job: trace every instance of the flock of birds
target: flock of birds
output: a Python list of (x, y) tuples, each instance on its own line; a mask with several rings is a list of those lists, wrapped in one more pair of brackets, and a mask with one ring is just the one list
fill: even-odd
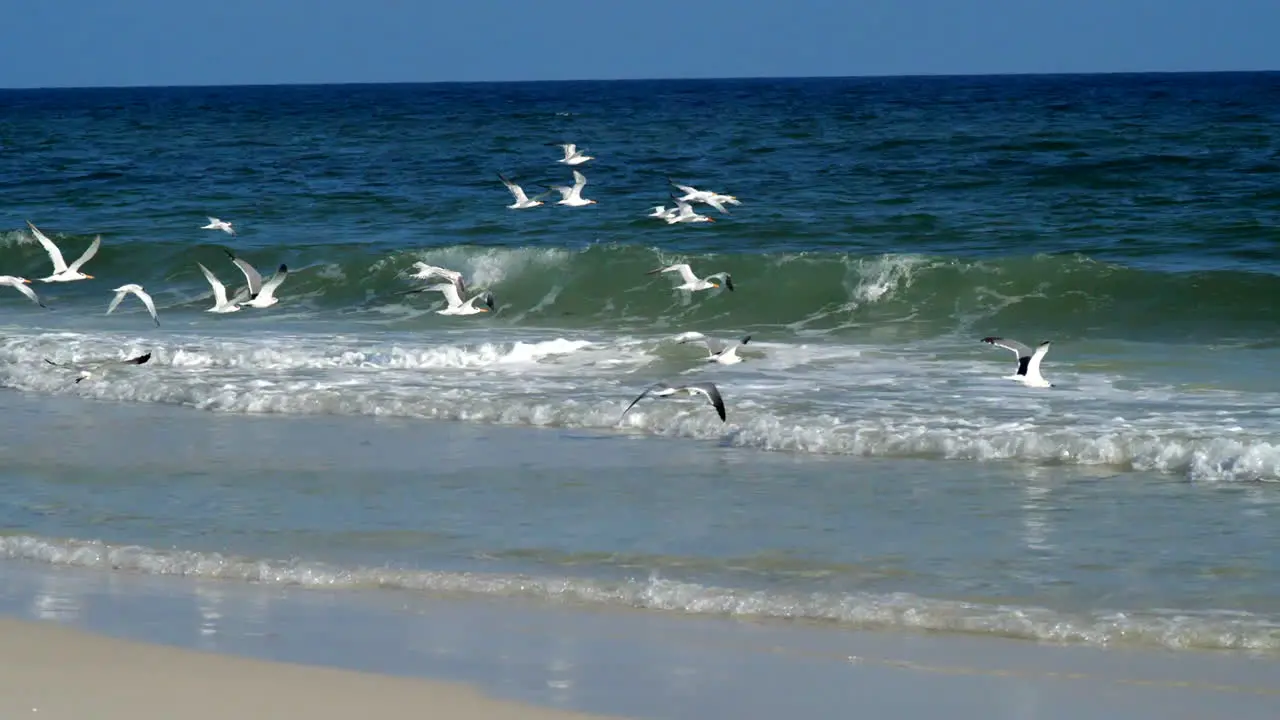
[[(214, 305), (206, 312), (229, 313), (248, 308), (268, 308), (279, 302), (275, 294), (288, 275), (288, 267), (281, 263), (272, 277), (264, 281), (260, 273), (249, 263), (224, 248), (231, 261), (244, 275), (246, 284), (230, 296), (225, 285), (204, 263), (196, 263), (213, 290)], [(423, 280), (438, 278), (446, 281), (404, 291), (400, 294), (441, 292), (446, 306), (436, 311), (440, 315), (471, 315), (494, 310), (493, 294), (485, 290), (466, 297), (466, 284), (462, 272), (416, 261), (412, 278)], [(714, 222), (714, 218), (694, 212), (693, 204), (704, 204), (727, 214), (726, 204), (741, 205), (736, 197), (677, 183), (667, 178), (683, 195), (670, 194), (675, 207), (655, 206), (649, 214), (670, 224), (690, 222)], [(1009, 378), (1031, 387), (1054, 387), (1042, 375), (1039, 368), (1051, 344), (1047, 340), (1034, 348), (1005, 338), (990, 335), (981, 341), (1014, 352), (1017, 359), (1017, 369)], [(79, 258), (68, 265), (59, 247), (28, 220), (32, 234), (48, 254), (54, 270), (39, 281), (47, 283), (78, 281), (95, 278), (81, 270), (98, 252), (102, 236), (97, 236)], [(515, 199), (507, 208), (518, 210), (541, 206), (549, 192), (558, 192), (562, 198), (556, 204), (578, 207), (597, 203), (582, 196), (587, 178), (575, 168), (573, 186), (548, 186), (547, 192), (530, 199), (524, 189), (499, 172), (499, 178)], [(721, 392), (713, 382), (697, 382), (675, 385), (662, 382), (649, 386), (625, 408), (618, 422), (644, 397), (701, 396), (712, 405), (723, 423), (728, 420)], [(678, 263), (651, 270), (649, 275), (677, 273), (680, 281), (675, 290), (693, 292), (722, 288), (734, 291), (731, 275), (725, 271), (698, 278), (688, 263)], [(734, 343), (726, 343), (694, 331), (676, 336), (677, 343), (700, 341), (707, 347), (706, 361), (732, 365), (742, 361), (737, 350), (751, 341), (749, 335)], [(140, 284), (130, 283), (116, 287), (105, 314), (111, 314), (129, 294), (141, 300), (157, 327), (160, 323), (154, 301)], [(151, 352), (131, 358), (68, 366), (46, 359), (46, 363), (58, 367), (70, 367), (78, 371), (77, 383), (110, 366), (146, 364), (151, 356)], [(48, 308), (22, 276), (0, 275), (0, 286), (11, 286), (40, 306)], [(576, 167), (593, 159), (571, 143), (559, 145), (565, 155), (557, 162)], [(218, 231), (237, 236), (233, 223), (210, 216), (201, 229)]]

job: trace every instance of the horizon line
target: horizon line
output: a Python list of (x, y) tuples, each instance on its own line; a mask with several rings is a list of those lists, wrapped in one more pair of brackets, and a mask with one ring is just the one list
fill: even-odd
[(0, 87), (0, 91), (161, 89), (257, 88), (274, 87), (374, 86), (405, 85), (495, 85), (600, 83), (609, 82), (628, 83), (683, 82), (814, 80), (948, 79), (961, 78), (1040, 77), (1046, 78), (1108, 76), (1159, 75), (1237, 75), (1278, 73), (1279, 69), (1227, 70), (1128, 70), (1073, 72), (997, 72), (975, 73), (920, 73), (898, 74), (722, 76), (547, 79), (539, 80), (429, 80), (268, 82), (264, 83), (219, 83), (108, 85), (37, 85)]

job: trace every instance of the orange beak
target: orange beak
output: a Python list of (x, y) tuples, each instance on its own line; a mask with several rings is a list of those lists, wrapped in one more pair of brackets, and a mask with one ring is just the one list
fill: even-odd
[(94, 276), (89, 274), (85, 274), (85, 277), (89, 279), (93, 279), (94, 277)]
[(28, 284), (30, 284), (31, 281), (29, 279), (23, 278), (22, 277), (22, 282)]
[(717, 283), (711, 283), (712, 286), (718, 288), (721, 286)]
[(707, 220), (709, 222), (715, 222), (715, 219), (710, 217), (708, 217)]

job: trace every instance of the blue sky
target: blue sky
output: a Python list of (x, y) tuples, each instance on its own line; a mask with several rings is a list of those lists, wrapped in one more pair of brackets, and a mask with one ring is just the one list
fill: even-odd
[(0, 45), (0, 87), (23, 87), (719, 77), (879, 75), (1280, 69), (1280, 0), (745, 0), (300, 0), (7, 0), (0, 11), (7, 38)]

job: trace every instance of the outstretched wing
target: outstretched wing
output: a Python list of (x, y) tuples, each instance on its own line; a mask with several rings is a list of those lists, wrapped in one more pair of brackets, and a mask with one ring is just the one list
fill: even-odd
[(274, 275), (268, 281), (262, 285), (259, 295), (266, 297), (273, 297), (276, 290), (284, 281), (288, 275), (288, 269), (286, 264), (281, 264)]
[(1035, 349), (1030, 358), (1026, 362), (1026, 367), (1023, 371), (1023, 374), (1027, 374), (1038, 375), (1041, 362), (1049, 350), (1051, 343), (1048, 341), (1044, 341)]
[(201, 263), (197, 262), (198, 266), (211, 286), (214, 294), (215, 302), (217, 306), (223, 306), (227, 304), (226, 288), (213, 274), (210, 270)]
[(653, 274), (671, 272), (678, 272), (685, 283), (697, 282), (697, 278), (693, 273), (690, 266), (686, 263), (679, 263), (650, 271), (646, 274)]
[(111, 314), (116, 309), (123, 299), (128, 293), (128, 291), (121, 290), (116, 292), (105, 314)]
[(47, 307), (37, 296), (33, 289), (27, 284), (19, 282), (13, 285), (14, 288), (40, 306), (47, 309)]
[(246, 278), (251, 296), (257, 296), (261, 291), (263, 282), (260, 274), (252, 265), (236, 256), (229, 250), (223, 249), (227, 254), (235, 265), (242, 271)]
[(133, 291), (145, 305), (153, 320), (158, 327), (160, 325), (156, 309), (152, 297), (147, 293), (140, 289), (134, 289)]
[(50, 257), (54, 270), (53, 275), (62, 273), (68, 269), (60, 249), (28, 220), (27, 223), (33, 234), (37, 240), (43, 247)]
[(99, 234), (82, 255), (68, 267), (68, 271), (75, 272), (97, 254), (101, 244), (101, 239)]
[(726, 421), (726, 411), (722, 397), (716, 385), (710, 382), (700, 382), (684, 386), (684, 388), (692, 393), (702, 394), (709, 399), (723, 423)]
[(620, 423), (627, 413), (643, 398), (654, 392), (671, 389), (666, 383), (656, 383), (643, 391), (625, 408), (618, 421)]
[(1004, 338), (993, 336), (985, 337), (980, 341), (1014, 352), (1019, 359), (1031, 356), (1032, 352), (1031, 348), (1019, 342)]
[(524, 190), (518, 185), (499, 173), (499, 178), (511, 193), (516, 203), (523, 204), (528, 202), (528, 198)]

